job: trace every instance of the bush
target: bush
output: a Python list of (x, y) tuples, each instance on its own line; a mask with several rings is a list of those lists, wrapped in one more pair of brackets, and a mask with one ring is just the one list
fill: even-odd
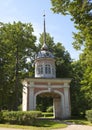
[(22, 104), (18, 106), (18, 111), (22, 111)]
[(51, 107), (48, 107), (46, 111), (49, 112), (53, 112), (53, 106), (49, 106)]
[(0, 112), (0, 123), (2, 123), (3, 117), (3, 115), (1, 111)]
[(25, 125), (34, 125), (36, 121), (37, 117), (41, 116), (41, 112), (37, 111), (25, 111), (27, 112), (19, 111), (4, 111), (2, 112), (3, 114), (3, 122), (6, 123), (14, 124)]
[(87, 120), (91, 122), (92, 124), (92, 110), (87, 110), (86, 112), (86, 116)]
[(41, 116), (46, 117), (53, 117), (53, 113), (52, 112), (46, 113), (48, 112), (45, 112), (41, 114), (43, 115)]

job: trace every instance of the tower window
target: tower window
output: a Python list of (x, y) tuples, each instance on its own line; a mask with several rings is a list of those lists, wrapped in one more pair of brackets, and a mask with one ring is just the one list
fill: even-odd
[(39, 74), (43, 74), (43, 66), (41, 65), (39, 65), (37, 69), (37, 73)]
[(45, 66), (45, 73), (47, 74), (51, 74), (51, 69), (49, 64), (48, 64), (46, 65)]

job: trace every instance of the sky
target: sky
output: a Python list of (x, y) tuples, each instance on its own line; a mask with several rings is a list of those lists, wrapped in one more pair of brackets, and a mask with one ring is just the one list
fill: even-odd
[(0, 22), (2, 22), (6, 23), (11, 22), (11, 23), (15, 21), (17, 22), (20, 21), (26, 23), (30, 23), (32, 24), (34, 29), (34, 33), (39, 40), (40, 33), (41, 34), (43, 31), (43, 15), (45, 10), (46, 20), (46, 32), (50, 34), (54, 39), (55, 43), (59, 42), (63, 43), (62, 44), (65, 48), (70, 54), (72, 59), (77, 60), (78, 60), (79, 54), (80, 52), (75, 50), (72, 45), (73, 40), (73, 36), (72, 32), (76, 32), (76, 30), (73, 23), (70, 19), (70, 16), (64, 16), (60, 14), (54, 14), (51, 9), (52, 6), (50, 0), (0, 0)]

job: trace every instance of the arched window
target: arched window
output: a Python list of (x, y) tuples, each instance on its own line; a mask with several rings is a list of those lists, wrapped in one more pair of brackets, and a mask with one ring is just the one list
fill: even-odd
[(51, 74), (51, 69), (49, 64), (48, 64), (46, 65), (45, 66), (45, 73), (47, 74)]
[(37, 74), (43, 74), (43, 65), (38, 65), (37, 70)]
[(41, 64), (41, 74), (43, 74), (43, 66)]

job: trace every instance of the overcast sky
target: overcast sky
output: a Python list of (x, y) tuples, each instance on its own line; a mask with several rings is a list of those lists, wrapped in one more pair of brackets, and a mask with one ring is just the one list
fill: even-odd
[(50, 35), (54, 38), (55, 43), (56, 42), (61, 42), (65, 48), (70, 54), (72, 59), (73, 59), (77, 60), (79, 56), (79, 52), (74, 49), (72, 45), (73, 40), (72, 36), (73, 38), (72, 32), (76, 32), (75, 28), (74, 27), (73, 22), (70, 21), (70, 16), (65, 16), (58, 14), (54, 14), (51, 10), (51, 5), (50, 0), (0, 0), (0, 22), (4, 22), (6, 23), (16, 21), (16, 22), (19, 21), (29, 23), (30, 21), (33, 26), (34, 30), (34, 34), (39, 38), (40, 35), (39, 34), (43, 32), (43, 14), (45, 9), (46, 19), (46, 32), (51, 34)]

